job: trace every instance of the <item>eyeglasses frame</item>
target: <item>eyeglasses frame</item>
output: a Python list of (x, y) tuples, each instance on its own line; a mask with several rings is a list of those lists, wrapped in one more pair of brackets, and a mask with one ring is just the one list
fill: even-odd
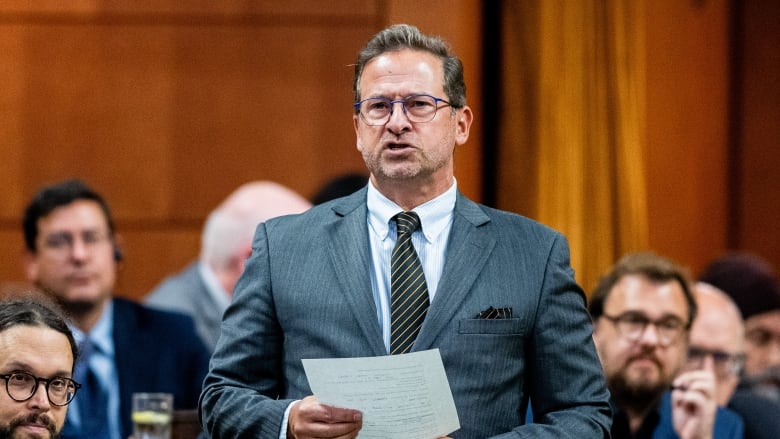
[[(352, 104), (355, 109), (365, 123), (371, 126), (380, 126), (385, 125), (393, 115), (395, 103), (401, 103), (403, 114), (408, 116), (406, 105), (406, 101), (411, 98), (422, 96), (432, 98), (434, 101), (435, 108), (430, 119), (426, 121), (410, 121), (414, 123), (427, 123), (433, 120), (438, 112), (438, 109), (448, 106), (452, 107), (452, 104), (447, 100), (423, 93), (419, 93), (415, 94), (409, 95), (401, 99), (394, 100), (380, 96), (367, 98)], [(387, 102), (389, 110), (386, 120), (380, 123), (373, 123), (367, 120), (363, 113), (360, 109), (363, 103), (374, 99), (380, 99)], [(439, 102), (442, 102), (446, 105), (438, 106)]]
[[(682, 334), (690, 329), (691, 323), (675, 317), (672, 317), (681, 322), (680, 331), (676, 336), (666, 341), (661, 337), (661, 333), (658, 329), (660, 323), (669, 318), (667, 317), (655, 320), (650, 319), (642, 314), (629, 312), (625, 312), (617, 316), (611, 316), (607, 314), (602, 314), (601, 316), (612, 323), (621, 335), (627, 339), (633, 342), (639, 341), (645, 333), (649, 325), (654, 326), (658, 335), (659, 343), (662, 346), (667, 347), (672, 345)], [(633, 339), (625, 334), (621, 329), (619, 324), (630, 314), (635, 314), (642, 317), (645, 321), (637, 337)]]
[[(17, 402), (24, 402), (30, 400), (37, 392), (42, 381), (45, 388), (47, 398), (51, 404), (61, 407), (67, 406), (69, 404), (75, 399), (75, 395), (82, 386), (82, 385), (70, 378), (58, 376), (47, 378), (38, 377), (31, 373), (24, 371), (14, 371), (7, 374), (0, 374), (0, 378), (5, 379), (6, 383), (5, 387), (7, 393), (11, 399)], [(21, 375), (19, 374), (31, 377), (35, 382), (33, 389), (29, 396), (23, 399), (18, 399), (12, 395), (9, 386), (9, 379), (15, 375)], [(72, 397), (63, 404), (60, 404), (53, 401), (49, 392), (50, 382), (57, 379), (71, 381), (74, 386)]]
[(696, 346), (689, 346), (687, 356), (689, 361), (694, 357), (693, 353), (699, 354), (695, 356), (704, 358), (707, 356), (712, 356), (714, 364), (729, 364), (729, 372), (735, 376), (740, 376), (743, 369), (746, 358), (744, 353), (733, 354), (717, 350), (707, 349)]

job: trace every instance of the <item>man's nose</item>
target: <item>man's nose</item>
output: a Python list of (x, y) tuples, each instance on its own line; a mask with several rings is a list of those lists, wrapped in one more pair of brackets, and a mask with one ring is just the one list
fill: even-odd
[(83, 239), (75, 238), (72, 242), (70, 248), (71, 256), (72, 258), (81, 260), (81, 259), (85, 258), (88, 253), (88, 247), (86, 243), (85, 243)]
[(649, 322), (644, 329), (640, 338), (640, 342), (647, 345), (661, 345), (660, 335), (655, 325)]
[(46, 408), (50, 407), (50, 402), (47, 394), (46, 383), (42, 382), (38, 382), (38, 383), (31, 398), (27, 402), (35, 407), (42, 408)]
[(398, 126), (399, 125), (409, 125), (410, 121), (407, 114), (405, 104), (403, 101), (395, 101), (391, 103), (389, 120), (387, 121), (388, 125)]

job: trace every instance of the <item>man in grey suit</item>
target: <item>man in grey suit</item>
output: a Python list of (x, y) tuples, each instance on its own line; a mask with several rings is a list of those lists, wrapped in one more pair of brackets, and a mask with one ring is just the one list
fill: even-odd
[[(466, 103), (462, 64), (441, 39), (427, 36), (412, 26), (396, 25), (377, 33), (359, 55), (355, 68), (355, 110), (353, 118), (358, 147), (371, 174), (368, 186), (354, 194), (315, 207), (303, 214), (271, 220), (258, 227), (252, 253), (224, 317), (221, 337), (211, 362), (200, 401), (202, 425), (210, 437), (249, 438), (356, 438), (362, 426), (363, 414), (356, 410), (325, 405), (312, 395), (302, 365), (301, 359), (383, 356), (395, 350), (397, 327), (397, 274), (389, 268), (398, 262), (392, 250), (410, 239), (406, 226), (420, 220), (423, 228), (411, 232), (411, 240), (424, 275), (424, 299), (413, 313), (423, 324), (408, 331), (416, 336), (411, 352), (439, 348), (462, 428), (450, 434), (452, 438), (520, 437), (579, 438), (609, 437), (611, 418), (608, 392), (594, 345), (583, 293), (572, 277), (567, 240), (560, 234), (529, 219), (476, 204), (458, 192), (452, 164), (455, 146), (466, 143), (473, 116)], [(535, 423), (524, 425), (529, 397), (533, 402)]]
[(254, 181), (243, 184), (233, 192), (216, 208), (209, 214), (202, 232), (200, 260), (192, 263), (179, 273), (166, 279), (146, 296), (145, 303), (152, 306), (185, 313), (193, 318), (198, 333), (210, 351), (214, 351), (220, 332), (220, 326), (223, 312), (230, 302), (234, 285), (243, 271), (246, 258), (250, 255), (252, 239), (257, 224), (277, 216), (302, 212), (311, 207), (311, 203), (296, 192), (280, 184), (269, 181)]

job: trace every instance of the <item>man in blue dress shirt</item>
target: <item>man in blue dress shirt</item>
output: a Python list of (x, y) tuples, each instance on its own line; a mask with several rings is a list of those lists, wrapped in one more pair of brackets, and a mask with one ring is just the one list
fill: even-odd
[(182, 314), (151, 309), (131, 301), (113, 297), (117, 268), (122, 256), (115, 234), (114, 223), (107, 203), (99, 194), (79, 180), (68, 180), (40, 189), (24, 211), (23, 224), (26, 248), (25, 267), (28, 279), (44, 292), (57, 301), (71, 317), (72, 328), (82, 351), (88, 352), (77, 360), (75, 375), (84, 381), (81, 397), (69, 408), (62, 438), (125, 439), (131, 434), (131, 401), (133, 392), (164, 392), (173, 394), (175, 408), (195, 408), (203, 379), (208, 367), (209, 352), (198, 336), (191, 318)]

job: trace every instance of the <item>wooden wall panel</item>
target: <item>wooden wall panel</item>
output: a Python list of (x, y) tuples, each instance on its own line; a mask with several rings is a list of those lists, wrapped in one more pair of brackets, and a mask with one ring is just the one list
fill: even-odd
[(731, 241), (734, 247), (756, 253), (771, 261), (776, 269), (780, 271), (780, 145), (780, 53), (780, 2), (753, 1), (741, 1), (742, 21), (739, 25), (738, 63), (739, 93), (737, 97), (738, 111), (733, 159), (735, 176), (732, 180), (738, 191), (732, 191), (733, 199), (730, 204), (733, 209), (735, 230)]
[(727, 226), (726, 199), (728, 126), (728, 4), (726, 0), (704, 2), (666, 0), (646, 2), (646, 66), (646, 150), (649, 239), (652, 250), (671, 257), (697, 272), (712, 258), (721, 253), (726, 246)]
[[(26, 202), (40, 186), (68, 177), (81, 177), (106, 196), (115, 213), (126, 256), (120, 272), (117, 294), (138, 299), (166, 275), (179, 269), (198, 254), (200, 227), (209, 210), (241, 183), (257, 179), (275, 180), (309, 197), (327, 180), (342, 173), (366, 170), (355, 145), (351, 101), (352, 64), (361, 45), (388, 22), (388, 10), (400, 10), (392, 0), (282, 1), (105, 1), (93, 0), (28, 2), (19, 0), (0, 3), (0, 115), (0, 155), (0, 283), (23, 281), (19, 255), (22, 249), (19, 219)], [(436, 1), (424, 15), (436, 18), (436, 26), (464, 43), (476, 34), (462, 25), (479, 26), (478, 1), (463, 2), (471, 9), (448, 8), (445, 2)], [(462, 188), (471, 196), (479, 196), (479, 133), (473, 133), (467, 153), (459, 154), (458, 177)], [(469, 70), (479, 71), (479, 63), (471, 41)], [(472, 73), (472, 90), (478, 90), (478, 77)], [(425, 6), (417, 5), (415, 11), (427, 11)]]

